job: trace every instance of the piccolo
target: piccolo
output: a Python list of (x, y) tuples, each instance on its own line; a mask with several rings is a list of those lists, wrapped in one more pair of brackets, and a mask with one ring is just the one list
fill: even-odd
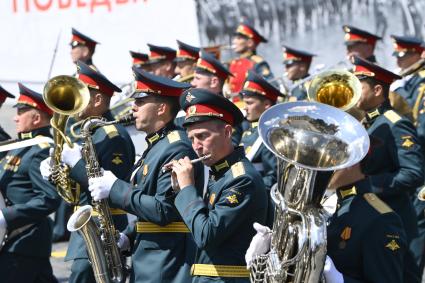
[[(195, 159), (191, 160), (191, 164), (193, 164), (204, 161), (205, 160), (210, 158), (211, 156), (211, 154), (208, 154)], [(165, 172), (170, 171), (172, 168), (172, 162), (169, 162), (162, 167), (162, 171)]]

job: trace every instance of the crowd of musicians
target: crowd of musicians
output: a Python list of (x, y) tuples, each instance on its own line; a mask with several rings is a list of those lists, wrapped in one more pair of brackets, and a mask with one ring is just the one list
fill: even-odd
[[(120, 232), (116, 239), (122, 258), (131, 257), (131, 266), (125, 275), (132, 282), (249, 282), (249, 269), (256, 257), (269, 252), (274, 219), (274, 204), (270, 196), (271, 187), (278, 182), (276, 156), (266, 148), (258, 132), (258, 121), (263, 112), (276, 104), (309, 99), (308, 90), (312, 77), (309, 70), (314, 55), (296, 46), (285, 46), (283, 50), (284, 75), (272, 73), (268, 64), (256, 51), (257, 46), (268, 42), (254, 27), (243, 21), (233, 33), (232, 49), (239, 56), (226, 64), (220, 61), (219, 54), (208, 48), (202, 49), (177, 41), (178, 49), (148, 44), (149, 54), (132, 52), (134, 80), (125, 93), (96, 68), (92, 60), (97, 44), (95, 40), (73, 29), (70, 45), (72, 59), (78, 69), (74, 77), (87, 86), (90, 94), (88, 105), (70, 119), (65, 132), (70, 144), (61, 144), (60, 161), (69, 168), (68, 174), (78, 195), (77, 201), (71, 205), (62, 199), (52, 179), (52, 151), (58, 145), (54, 143), (50, 121), (55, 112), (46, 102), (41, 94), (19, 83), (15, 118), (17, 139), (13, 139), (0, 128), (0, 178), (0, 191), (6, 203), (0, 208), (0, 231), (6, 231), (0, 252), (0, 282), (56, 282), (49, 259), (53, 241), (67, 240), (66, 222), (72, 212), (85, 205), (104, 200), (109, 203), (114, 225)], [(327, 226), (327, 254), (323, 276), (327, 282), (421, 282), (424, 265), (425, 227), (425, 204), (417, 198), (424, 183), (425, 115), (425, 65), (421, 56), (425, 49), (422, 39), (402, 35), (393, 37), (394, 57), (400, 70), (393, 72), (381, 67), (374, 57), (375, 45), (381, 38), (369, 32), (350, 26), (343, 26), (345, 37), (340, 40), (346, 46), (349, 69), (360, 81), (362, 90), (353, 115), (363, 124), (370, 138), (370, 148), (365, 158), (355, 166), (335, 171), (328, 186), (329, 193), (337, 195), (335, 205), (330, 208)], [(115, 97), (128, 98), (135, 128), (146, 135), (146, 149), (137, 157), (131, 137), (123, 124), (110, 124), (97, 128), (91, 136), (97, 159), (102, 175), (88, 178), (87, 156), (82, 152), (83, 140), (70, 128), (73, 123), (92, 117), (101, 117), (106, 121), (114, 121), (110, 103)], [(94, 258), (89, 259), (86, 242), (81, 233), (75, 231), (71, 233), (65, 261), (72, 261), (70, 282), (104, 282), (93, 271)], [(16, 97), (0, 87), (0, 103)], [(190, 161), (204, 156), (202, 163)], [(49, 217), (54, 211), (55, 225)], [(99, 212), (93, 211), (93, 218), (99, 217)]]

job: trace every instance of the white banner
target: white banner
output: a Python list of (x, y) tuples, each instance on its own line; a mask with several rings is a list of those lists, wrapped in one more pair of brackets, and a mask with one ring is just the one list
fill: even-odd
[(118, 85), (132, 80), (130, 50), (148, 53), (147, 43), (177, 48), (176, 39), (195, 45), (199, 45), (198, 27), (196, 17), (195, 4), (194, 0), (12, 0), (2, 0), (0, 4), (0, 36), (2, 40), (0, 47), (0, 84), (6, 89), (13, 93), (18, 94), (16, 81), (27, 82), (39, 82), (35, 84), (27, 83), (29, 87), (41, 93), (43, 86), (43, 82), (47, 81), (50, 67), (55, 51), (56, 42), (59, 41), (51, 76), (75, 73), (75, 67), (71, 60), (70, 53), (71, 27), (75, 28), (82, 33), (99, 42), (93, 59), (94, 63), (103, 74)]

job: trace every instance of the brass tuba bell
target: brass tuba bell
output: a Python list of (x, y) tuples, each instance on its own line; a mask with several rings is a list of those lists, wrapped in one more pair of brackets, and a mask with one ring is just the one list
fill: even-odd
[(361, 84), (358, 78), (350, 72), (345, 70), (329, 70), (319, 74), (312, 80), (310, 85), (308, 88), (308, 96), (309, 100), (333, 106), (343, 111), (347, 111), (356, 105), (361, 96)]
[(78, 203), (79, 193), (78, 189), (72, 188), (71, 181), (69, 178), (69, 168), (61, 166), (61, 154), (63, 146), (65, 142), (72, 148), (72, 144), (65, 134), (67, 123), (69, 116), (74, 115), (80, 112), (88, 105), (90, 98), (89, 90), (85, 84), (76, 78), (71, 76), (62, 75), (54, 77), (47, 82), (44, 88), (43, 94), (43, 98), (47, 106), (55, 112), (50, 122), (53, 129), (55, 146), (52, 158), (53, 163), (52, 168), (51, 180), (55, 184), (59, 194), (63, 199), (69, 203), (74, 204)]

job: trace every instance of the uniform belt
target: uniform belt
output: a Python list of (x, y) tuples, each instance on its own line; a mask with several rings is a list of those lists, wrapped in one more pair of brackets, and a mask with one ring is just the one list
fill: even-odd
[(255, 162), (257, 163), (252, 163), (255, 169), (260, 172), (264, 171), (264, 167), (262, 163), (260, 162)]
[(170, 224), (163, 226), (158, 225), (150, 222), (137, 222), (136, 225), (136, 229), (137, 233), (173, 233), (171, 232), (180, 233), (189, 233), (190, 231), (187, 227), (184, 222), (171, 222)]
[(246, 266), (219, 265), (205, 264), (193, 264), (191, 268), (191, 275), (196, 276), (200, 276), (223, 277), (249, 277), (250, 274), (246, 267)]
[[(111, 208), (109, 209), (112, 215), (125, 215), (128, 213), (123, 210), (115, 208)], [(92, 216), (94, 217), (98, 217), (99, 215), (99, 213), (95, 210), (92, 211)], [(74, 211), (78, 210), (80, 207), (81, 206), (76, 206), (74, 209)]]

